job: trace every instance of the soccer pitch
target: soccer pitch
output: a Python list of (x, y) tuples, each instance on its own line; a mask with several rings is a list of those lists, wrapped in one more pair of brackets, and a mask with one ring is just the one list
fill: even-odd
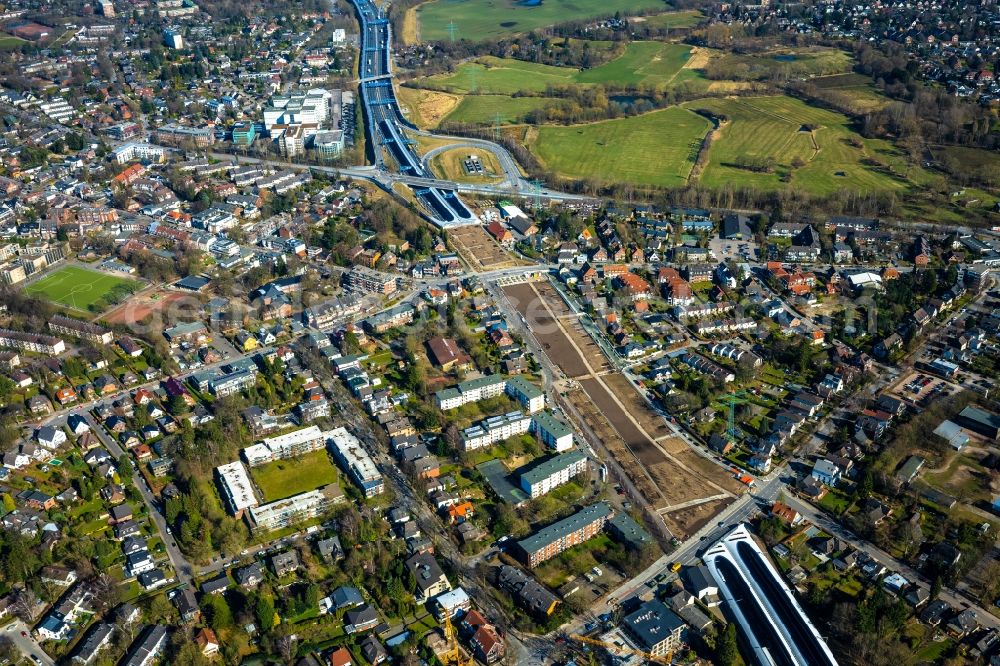
[(45, 298), (59, 304), (81, 310), (88, 310), (96, 303), (103, 299), (110, 304), (107, 297), (117, 292), (121, 296), (126, 289), (136, 290), (142, 285), (138, 282), (75, 266), (65, 266), (47, 275), (27, 286), (25, 290), (28, 294)]

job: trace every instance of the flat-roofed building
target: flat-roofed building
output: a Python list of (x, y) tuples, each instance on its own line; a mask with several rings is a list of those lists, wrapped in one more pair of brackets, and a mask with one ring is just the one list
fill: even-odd
[(326, 443), (326, 436), (316, 425), (264, 439), (252, 446), (243, 449), (242, 454), (248, 465), (252, 467), (276, 460), (283, 459), (300, 455), (323, 448)]
[(332, 451), (334, 456), (354, 482), (362, 489), (366, 497), (372, 497), (382, 493), (384, 489), (384, 480), (376, 465), (362, 445), (360, 440), (343, 427), (325, 432), (324, 437)]
[(681, 646), (685, 623), (660, 600), (652, 600), (644, 603), (636, 610), (622, 619), (622, 625), (627, 633), (639, 643), (639, 647), (645, 652), (658, 657), (663, 657)]
[(490, 417), (462, 431), (461, 436), (461, 442), (462, 450), (469, 451), (488, 446), (516, 435), (527, 433), (531, 424), (531, 419), (519, 411), (514, 411), (506, 414)]
[(229, 512), (236, 517), (242, 516), (245, 510), (259, 505), (259, 501), (256, 495), (247, 470), (241, 461), (237, 461), (216, 467), (216, 476), (222, 498)]
[(344, 500), (344, 495), (340, 488), (337, 484), (331, 484), (322, 488), (300, 493), (288, 498), (249, 508), (250, 521), (255, 531), (269, 531), (286, 527), (295, 523), (323, 515), (334, 504)]
[(397, 290), (397, 279), (395, 275), (378, 271), (362, 266), (355, 266), (345, 274), (344, 280), (346, 288), (356, 291), (386, 295), (390, 295)]

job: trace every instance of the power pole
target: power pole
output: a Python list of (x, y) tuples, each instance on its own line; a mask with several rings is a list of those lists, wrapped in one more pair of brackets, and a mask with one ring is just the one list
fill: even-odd
[(533, 190), (534, 208), (537, 213), (541, 208), (541, 193), (542, 181), (536, 179), (529, 182), (532, 186)]

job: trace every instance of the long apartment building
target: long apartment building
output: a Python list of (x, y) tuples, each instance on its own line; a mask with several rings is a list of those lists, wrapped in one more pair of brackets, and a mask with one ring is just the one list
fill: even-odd
[(376, 465), (358, 439), (343, 427), (329, 431), (323, 434), (335, 457), (344, 470), (363, 491), (366, 497), (373, 497), (384, 492), (384, 480)]
[(297, 494), (291, 497), (250, 508), (248, 512), (253, 531), (269, 531), (286, 527), (295, 523), (317, 517), (323, 514), (335, 503), (343, 500), (344, 496), (337, 484), (332, 484), (325, 487)]
[(503, 395), (506, 390), (507, 381), (502, 375), (489, 375), (465, 381), (436, 393), (436, 401), (439, 408), (446, 411), (468, 404), (486, 399)]
[(107, 345), (112, 343), (113, 335), (110, 330), (92, 323), (60, 315), (54, 315), (48, 324), (49, 329), (54, 333), (83, 339), (98, 344)]
[(235, 517), (242, 517), (245, 511), (259, 505), (259, 501), (247, 469), (241, 461), (235, 461), (230, 463), (218, 466), (215, 470), (218, 486), (223, 500), (229, 513)]
[(397, 291), (397, 279), (395, 275), (378, 271), (362, 266), (355, 266), (344, 275), (345, 286), (352, 290), (367, 293), (390, 295)]
[(326, 436), (316, 425), (272, 437), (266, 438), (242, 451), (243, 458), (250, 467), (258, 466), (276, 460), (292, 457), (321, 449), (325, 446)]
[(52, 355), (56, 355), (66, 351), (65, 343), (62, 339), (52, 336), (28, 333), (0, 328), (0, 347), (7, 347), (29, 352)]
[(521, 488), (532, 498), (536, 498), (568, 482), (573, 478), (587, 471), (587, 456), (580, 450), (576, 450), (550, 457), (518, 473)]
[(498, 375), (490, 375), (469, 380), (438, 392), (435, 396), (438, 407), (445, 411), (483, 400), (506, 394), (520, 403), (523, 409), (531, 415), (544, 408), (545, 402), (544, 392), (535, 385), (519, 376), (508, 378)]
[(519, 411), (514, 411), (508, 413), (487, 418), (474, 425), (467, 428), (461, 433), (461, 446), (463, 451), (469, 451), (485, 447), (504, 440), (510, 437), (528, 432), (531, 425), (532, 419)]
[(600, 533), (613, 513), (611, 508), (606, 502), (600, 502), (582, 509), (575, 514), (544, 527), (533, 534), (516, 542), (517, 552), (524, 564), (532, 568), (568, 549), (586, 541)]

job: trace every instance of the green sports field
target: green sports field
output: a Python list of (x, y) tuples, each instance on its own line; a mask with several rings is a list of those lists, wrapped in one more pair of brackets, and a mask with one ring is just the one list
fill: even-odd
[(684, 185), (696, 159), (701, 141), (711, 125), (706, 119), (683, 108), (673, 107), (638, 116), (573, 126), (544, 126), (537, 128), (537, 135), (529, 141), (529, 147), (545, 165), (563, 176), (588, 179), (600, 182), (672, 187)]
[(523, 0), (431, 0), (416, 9), (420, 39), (425, 40), (449, 40), (451, 36), (448, 26), (454, 24), (454, 38), (480, 41), (518, 34), (564, 22), (612, 16), (617, 12), (638, 12), (666, 8), (663, 0), (541, 0), (535, 7)]
[(43, 297), (62, 305), (81, 310), (89, 310), (96, 304), (110, 305), (113, 300), (117, 300), (141, 287), (140, 282), (119, 277), (105, 273), (75, 266), (66, 266), (49, 273), (26, 287), (25, 291), (31, 295)]
[(676, 77), (690, 57), (691, 49), (687, 45), (656, 42), (631, 42), (619, 57), (591, 69), (586, 70), (532, 63), (514, 59), (487, 56), (463, 63), (451, 74), (429, 77), (418, 82), (420, 87), (461, 94), (510, 95), (519, 92), (542, 93), (550, 86), (588, 85), (605, 84), (614, 87), (634, 86), (642, 84), (658, 86), (669, 84)]
[[(698, 100), (684, 104), (687, 108), (709, 110), (728, 119), (710, 148), (709, 161), (701, 177), (702, 184), (715, 187), (728, 185), (754, 187), (764, 190), (781, 189), (789, 185), (819, 195), (832, 194), (840, 190), (867, 191), (901, 190), (907, 186), (905, 180), (867, 162), (873, 158), (890, 167), (894, 161), (890, 146), (882, 142), (862, 139), (849, 125), (849, 118), (840, 114), (808, 105), (798, 99), (780, 96)], [(746, 160), (769, 161), (774, 167), (768, 172), (753, 171), (745, 167)]]

